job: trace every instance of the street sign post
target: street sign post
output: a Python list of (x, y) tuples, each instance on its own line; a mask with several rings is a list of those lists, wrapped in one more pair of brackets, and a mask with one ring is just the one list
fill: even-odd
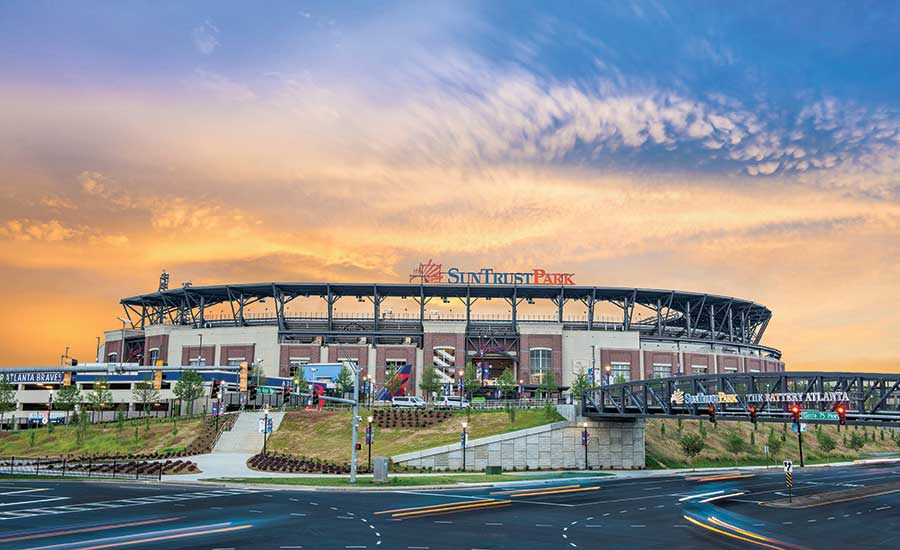
[(839, 416), (837, 412), (805, 411), (801, 412), (801, 419), (806, 420), (830, 420), (837, 421), (839, 420)]
[(788, 460), (784, 460), (783, 465), (785, 474), (785, 478), (786, 486), (789, 492), (789, 502), (792, 502), (792, 486), (793, 488), (792, 474), (793, 466), (792, 461)]

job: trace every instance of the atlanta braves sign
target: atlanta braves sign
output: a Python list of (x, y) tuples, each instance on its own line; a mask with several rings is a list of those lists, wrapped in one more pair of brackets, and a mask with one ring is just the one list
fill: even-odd
[(565, 273), (551, 272), (537, 268), (526, 271), (506, 272), (494, 270), (493, 268), (482, 268), (476, 271), (465, 271), (453, 266), (444, 271), (442, 264), (429, 261), (421, 264), (410, 274), (410, 282), (416, 281), (428, 284), (439, 284), (445, 282), (451, 284), (512, 284), (562, 286), (574, 285), (574, 273)]

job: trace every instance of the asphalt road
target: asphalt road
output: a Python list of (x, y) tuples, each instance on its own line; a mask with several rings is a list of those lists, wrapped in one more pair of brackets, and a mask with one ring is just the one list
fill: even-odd
[[(900, 492), (807, 508), (775, 508), (764, 504), (784, 499), (784, 476), (780, 468), (746, 477), (701, 479), (701, 474), (594, 481), (565, 480), (553, 484), (481, 489), (363, 493), (183, 486), (164, 484), (6, 481), (0, 478), (0, 548), (24, 548), (48, 550), (126, 548), (269, 549), (375, 549), (436, 550), (440, 549), (639, 548), (892, 548), (900, 548)], [(900, 481), (900, 465), (888, 464), (836, 469), (795, 469), (793, 495), (801, 496)]]

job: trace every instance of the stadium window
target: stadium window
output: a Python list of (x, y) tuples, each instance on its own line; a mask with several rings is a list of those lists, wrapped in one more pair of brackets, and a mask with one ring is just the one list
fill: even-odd
[(705, 365), (692, 365), (691, 369), (692, 373), (693, 374), (698, 375), (702, 374), (706, 374), (707, 370), (707, 366)]
[(148, 365), (151, 366), (155, 366), (159, 356), (159, 348), (155, 348), (150, 350), (149, 357), (149, 361)]
[(108, 354), (107, 358), (107, 362), (112, 363), (114, 363), (118, 361), (118, 353), (114, 352)]
[(629, 382), (631, 378), (631, 367), (630, 363), (618, 362), (611, 363), (610, 375), (613, 383)]
[(395, 368), (398, 369), (406, 365), (407, 361), (404, 359), (387, 359), (385, 363), (386, 370), (387, 369)]
[(240, 363), (246, 360), (244, 357), (228, 357), (227, 360), (227, 365), (230, 366), (240, 366)]
[(736, 373), (738, 369), (736, 368), (738, 367), (724, 367), (723, 370), (724, 373)]
[(652, 366), (652, 378), (664, 378), (672, 376), (672, 365), (670, 364), (654, 363)]
[(543, 383), (545, 373), (552, 372), (552, 350), (549, 348), (531, 348), (529, 351), (530, 365), (530, 384), (539, 384)]

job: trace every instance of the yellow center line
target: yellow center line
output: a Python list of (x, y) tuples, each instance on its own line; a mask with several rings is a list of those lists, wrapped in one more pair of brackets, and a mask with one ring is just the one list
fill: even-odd
[(711, 523), (715, 524), (738, 533), (761, 541), (777, 543), (779, 541), (762, 536), (745, 530), (722, 521), (714, 517), (708, 517), (707, 520)]
[(512, 495), (516, 493), (527, 492), (551, 490), (558, 489), (565, 489), (578, 488), (582, 485), (570, 485), (566, 486), (560, 486), (537, 489), (532, 488), (530, 489), (520, 489), (503, 491), (499, 491), (488, 493), (494, 495), (500, 495), (505, 494)]
[(601, 490), (601, 487), (589, 487), (585, 488), (567, 489), (563, 490), (535, 492), (518, 494), (514, 495), (508, 495), (511, 497), (544, 496), (549, 495), (571, 493), (580, 492)]
[(433, 508), (422, 510), (412, 511), (392, 514), (392, 517), (404, 517), (408, 516), (449, 511), (469, 509), (488, 507), (503, 504), (508, 504), (512, 501), (507, 500), (503, 501), (491, 501), (480, 503), (470, 503), (459, 505), (446, 506), (442, 508)]
[(40, 538), (53, 537), (87, 532), (98, 531), (121, 528), (145, 525), (179, 520), (185, 517), (175, 517), (141, 521), (97, 526), (66, 530), (58, 530), (4, 538), (0, 538), (0, 542), (6, 542), (26, 540)]
[[(378, 515), (391, 513), (398, 512), (403, 512), (413, 510), (424, 510), (432, 508), (438, 508), (447, 506), (451, 506), (456, 503), (446, 503), (434, 505), (387, 510), (380, 511), (374, 512), (373, 516), (374, 515)], [(496, 500), (492, 499), (482, 499), (468, 502), (471, 504), (477, 503), (496, 502)]]

